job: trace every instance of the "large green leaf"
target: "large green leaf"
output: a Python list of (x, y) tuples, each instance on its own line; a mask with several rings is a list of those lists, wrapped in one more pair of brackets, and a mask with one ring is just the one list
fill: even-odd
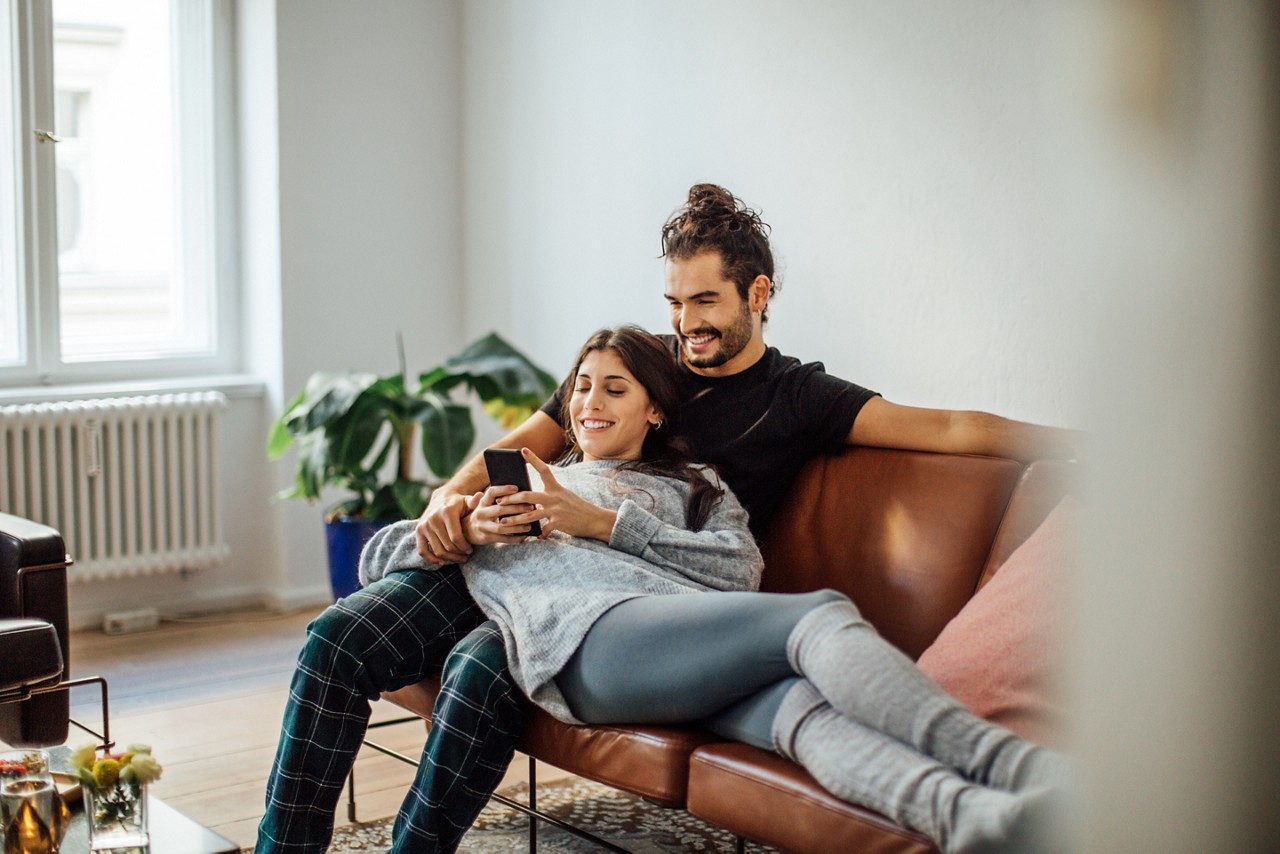
[(498, 397), (510, 403), (540, 404), (557, 386), (555, 379), (532, 363), (529, 359), (495, 333), (490, 333), (467, 347), (460, 353), (446, 360), (443, 366), (420, 376), (420, 387), (443, 393), (465, 381), (485, 401)]
[(328, 441), (321, 430), (298, 437), (298, 461), (296, 478), (297, 490), (300, 494), (308, 499), (317, 499), (328, 478), (327, 462), (328, 458)]
[(400, 510), (402, 518), (418, 518), (426, 508), (428, 491), (426, 484), (416, 481), (401, 480), (397, 479), (392, 485), (392, 490)]
[(364, 517), (371, 520), (389, 520), (393, 521), (402, 518), (399, 507), (390, 484), (385, 484), (375, 492), (363, 513)]
[(369, 395), (360, 395), (343, 415), (329, 424), (324, 430), (330, 441), (329, 458), (334, 468), (340, 471), (359, 471), (365, 469), (365, 462), (385, 424), (385, 403)]
[(344, 415), (369, 387), (379, 382), (379, 376), (369, 373), (340, 373), (316, 372), (308, 381), (300, 400), (295, 401), (281, 419), (294, 437), (317, 429)]
[(306, 396), (305, 388), (286, 408), (282, 417), (273, 423), (268, 441), (268, 459), (278, 459), (285, 453), (292, 443), (293, 438), (286, 426), (286, 419), (289, 413), (301, 404)]
[(366, 518), (376, 521), (396, 521), (420, 516), (425, 509), (428, 486), (420, 481), (398, 479), (391, 483), (383, 485), (377, 489), (364, 513)]
[(428, 393), (425, 399), (426, 406), (415, 416), (422, 427), (421, 444), (428, 466), (437, 476), (446, 478), (452, 476), (468, 454), (475, 439), (476, 432), (469, 407), (452, 402), (441, 396)]

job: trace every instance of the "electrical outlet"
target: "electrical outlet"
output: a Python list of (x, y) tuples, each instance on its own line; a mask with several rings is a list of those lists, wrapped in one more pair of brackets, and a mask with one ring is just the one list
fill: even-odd
[(103, 633), (112, 635), (146, 631), (158, 628), (160, 621), (158, 611), (152, 607), (127, 611), (109, 612), (104, 615), (103, 624)]

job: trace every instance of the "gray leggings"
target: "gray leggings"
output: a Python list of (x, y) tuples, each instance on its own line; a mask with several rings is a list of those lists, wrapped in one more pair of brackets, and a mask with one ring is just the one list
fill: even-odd
[(575, 716), (586, 723), (673, 723), (698, 721), (719, 735), (773, 751), (771, 728), (780, 702), (798, 677), (787, 658), (786, 643), (799, 619), (818, 606), (844, 597), (836, 591), (824, 590), (803, 594), (777, 594), (748, 592), (696, 593), (635, 598), (612, 607), (593, 626), (574, 655), (555, 679)]

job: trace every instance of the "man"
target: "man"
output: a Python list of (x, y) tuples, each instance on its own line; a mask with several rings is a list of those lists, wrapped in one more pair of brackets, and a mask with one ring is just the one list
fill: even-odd
[[(397, 572), (331, 607), (312, 624), (294, 679), (259, 836), (259, 854), (272, 851), (323, 851), (331, 833), (334, 807), (369, 718), (368, 699), (429, 675), (443, 662), (442, 687), (418, 775), (400, 811), (393, 833), (395, 852), (452, 851), (503, 775), (522, 726), (519, 698), (508, 673), (501, 637), (470, 600), (458, 572)], [(721, 187), (700, 183), (662, 229), (666, 295), (675, 334), (670, 343), (681, 366), (684, 430), (696, 460), (714, 464), (750, 513), (752, 530), (759, 536), (806, 460), (847, 443), (943, 452), (988, 454), (1023, 459), (1068, 455), (1067, 433), (979, 413), (923, 409), (892, 404), (870, 391), (826, 374), (820, 363), (803, 364), (764, 344), (763, 329), (776, 284), (767, 227), (756, 213)], [(437, 566), (464, 562), (472, 550), (461, 525), (488, 479), (479, 455), (436, 491), (417, 527), (418, 551)], [(528, 447), (544, 460), (554, 460), (565, 446), (557, 396), (499, 443), (499, 447)], [(493, 522), (491, 532), (519, 541), (523, 530)]]
[[(1010, 420), (985, 413), (927, 409), (894, 404), (863, 388), (827, 375), (820, 362), (804, 365), (765, 345), (762, 335), (771, 297), (777, 292), (766, 226), (755, 212), (722, 188), (701, 183), (690, 190), (688, 201), (665, 225), (662, 234), (667, 300), (671, 310), (674, 354), (679, 359), (685, 396), (684, 431), (696, 460), (715, 464), (751, 514), (753, 531), (761, 534), (795, 475), (809, 458), (845, 443), (938, 452), (982, 454), (1025, 460), (1071, 455), (1070, 432)], [(471, 548), (460, 528), (469, 495), (487, 485), (483, 461), (477, 456), (435, 494), (418, 527), (420, 554), (437, 565), (464, 561)], [(495, 446), (529, 448), (545, 461), (555, 459), (564, 447), (564, 432), (557, 420), (559, 393), (536, 414)]]

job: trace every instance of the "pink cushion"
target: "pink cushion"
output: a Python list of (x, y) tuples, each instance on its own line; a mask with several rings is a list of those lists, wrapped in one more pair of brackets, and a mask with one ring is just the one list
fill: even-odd
[(1063, 605), (1073, 553), (1073, 542), (1081, 509), (1075, 498), (1067, 497), (951, 621), (917, 661), (922, 670), (979, 716), (1000, 724), (1028, 738), (1051, 745), (1059, 741), (1062, 712), (1057, 680), (1066, 616)]

